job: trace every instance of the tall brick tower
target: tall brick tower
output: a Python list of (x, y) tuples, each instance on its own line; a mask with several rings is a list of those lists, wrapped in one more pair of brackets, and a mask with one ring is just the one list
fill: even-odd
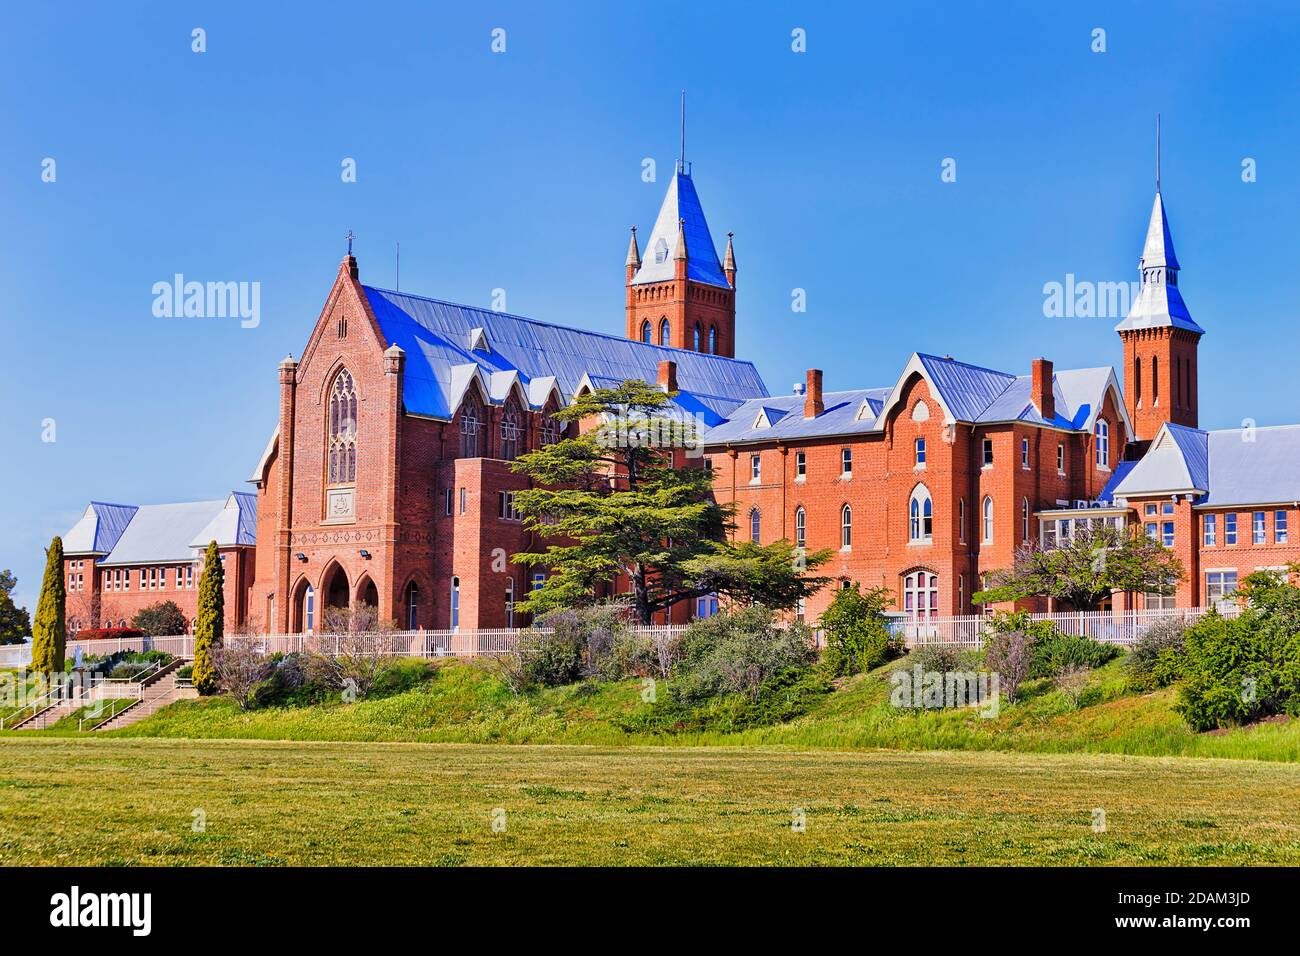
[(735, 357), (735, 286), (736, 266), (730, 232), (724, 262), (720, 262), (687, 164), (680, 160), (641, 258), (634, 226), (626, 260), (626, 335), (630, 339)]
[(1115, 327), (1124, 344), (1125, 403), (1139, 443), (1153, 439), (1164, 422), (1198, 427), (1197, 350), (1204, 330), (1191, 318), (1177, 285), (1179, 269), (1157, 179), (1157, 190), (1139, 267), (1141, 275), (1140, 292), (1127, 317)]

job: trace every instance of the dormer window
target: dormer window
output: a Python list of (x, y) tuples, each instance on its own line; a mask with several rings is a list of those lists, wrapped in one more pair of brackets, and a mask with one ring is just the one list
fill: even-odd
[(668, 244), (664, 238), (660, 237), (657, 241), (654, 248), (655, 263), (663, 263), (668, 257)]

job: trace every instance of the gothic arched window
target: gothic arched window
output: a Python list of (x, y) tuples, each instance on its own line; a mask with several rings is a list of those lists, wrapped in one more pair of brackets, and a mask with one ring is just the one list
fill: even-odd
[(461, 451), (462, 457), (471, 458), (480, 457), (479, 435), (481, 416), (481, 407), (477, 398), (469, 394), (462, 405), (460, 425)]
[(806, 545), (806, 513), (803, 507), (799, 506), (795, 513), (795, 517), (796, 547), (803, 549)]
[(761, 511), (757, 508), (752, 508), (750, 512), (750, 529), (751, 541), (756, 544), (760, 543), (761, 533)]
[(932, 539), (933, 531), (933, 505), (931, 496), (924, 484), (916, 486), (913, 492), (909, 504), (909, 541), (927, 541)]
[(328, 483), (332, 485), (355, 483), (356, 457), (357, 399), (355, 384), (349, 372), (344, 368), (337, 374), (330, 392), (328, 428)]
[(652, 344), (652, 330), (650, 321), (646, 320), (642, 323), (640, 340), (647, 344)]
[(659, 332), (659, 345), (664, 346), (669, 345), (669, 334), (670, 328), (668, 318), (662, 318), (660, 323)]
[(702, 330), (700, 324), (696, 322), (694, 329), (694, 350), (698, 352), (701, 348), (701, 344)]
[(715, 326), (710, 326), (708, 338), (708, 352), (715, 355), (717, 351), (717, 335)]
[(553, 415), (554, 409), (549, 409), (543, 413), (540, 431), (540, 439), (543, 446), (558, 442), (562, 434), (562, 425)]
[(517, 457), (519, 441), (519, 423), (517, 409), (513, 400), (508, 400), (503, 410), (500, 425), (500, 443), (501, 458), (508, 461), (513, 460)]

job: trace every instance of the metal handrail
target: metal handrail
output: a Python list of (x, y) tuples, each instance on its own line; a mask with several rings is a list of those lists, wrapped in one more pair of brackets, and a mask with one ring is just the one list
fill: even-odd
[(78, 732), (86, 730), (85, 725), (88, 720), (97, 720), (95, 724), (88, 729), (93, 730), (134, 706), (143, 703), (143, 697), (130, 700), (119, 710), (116, 705), (121, 702), (121, 698), (113, 700), (110, 705), (110, 713), (106, 716), (90, 718), (79, 718), (78, 725)]

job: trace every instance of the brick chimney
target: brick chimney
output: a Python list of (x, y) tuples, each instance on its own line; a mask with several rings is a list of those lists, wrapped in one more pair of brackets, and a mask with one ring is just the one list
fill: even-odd
[(1033, 361), (1032, 373), (1031, 398), (1043, 418), (1049, 420), (1053, 419), (1055, 415), (1053, 384), (1053, 362), (1044, 358), (1038, 358)]
[(663, 360), (658, 363), (658, 384), (668, 392), (674, 392), (678, 391), (676, 362), (671, 360)]
[(824, 412), (824, 407), (822, 386), (823, 372), (819, 369), (808, 369), (807, 374), (807, 381), (804, 406), (804, 415), (805, 419), (814, 418)]

